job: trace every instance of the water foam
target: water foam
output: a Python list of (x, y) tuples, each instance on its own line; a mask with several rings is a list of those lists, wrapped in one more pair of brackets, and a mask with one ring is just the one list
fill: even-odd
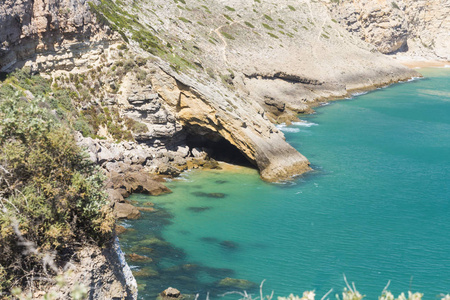
[(300, 132), (300, 129), (299, 128), (285, 127), (279, 127), (280, 130), (284, 132), (296, 133)]
[(413, 77), (410, 79), (406, 81), (409, 82), (421, 79), (423, 77)]
[(317, 126), (318, 124), (312, 122), (302, 121), (300, 122), (293, 122), (292, 124), (296, 126), (309, 127), (313, 126)]
[(359, 96), (364, 95), (368, 93), (369, 92), (365, 91), (363, 92), (358, 92), (352, 93), (350, 98), (353, 98)]

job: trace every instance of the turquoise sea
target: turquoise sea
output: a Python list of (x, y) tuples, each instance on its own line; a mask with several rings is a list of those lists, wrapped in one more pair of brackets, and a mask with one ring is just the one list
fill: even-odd
[[(369, 299), (377, 299), (386, 283), (391, 280), (389, 288), (395, 295), (410, 290), (425, 293), (424, 299), (436, 299), (439, 293), (450, 293), (450, 69), (421, 69), (426, 78), (395, 85), (318, 108), (316, 114), (300, 117), (307, 122), (282, 128), (288, 141), (311, 161), (314, 171), (287, 183), (271, 184), (261, 181), (255, 170), (231, 166), (219, 171), (190, 171), (168, 184), (174, 193), (156, 197), (135, 194), (130, 198), (142, 204), (151, 201), (155, 206), (156, 212), (143, 212), (143, 219), (122, 222), (130, 231), (120, 236), (121, 246), (126, 253), (135, 253), (153, 258), (152, 262), (129, 262), (140, 284), (139, 299), (154, 299), (157, 293), (172, 285), (186, 295), (200, 293), (200, 299), (205, 299), (207, 291), (213, 300), (226, 291), (237, 289), (219, 286), (217, 282), (226, 277), (245, 279), (258, 283), (265, 279), (264, 290), (268, 295), (273, 289), (275, 297), (299, 294), (306, 290), (315, 290), (318, 300), (332, 287), (331, 299), (345, 287), (343, 274)], [(227, 299), (240, 299), (237, 294)]]

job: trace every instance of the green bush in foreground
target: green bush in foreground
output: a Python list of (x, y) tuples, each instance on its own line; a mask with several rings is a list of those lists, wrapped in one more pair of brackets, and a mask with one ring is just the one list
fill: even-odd
[(103, 244), (110, 239), (113, 222), (112, 215), (107, 205), (107, 198), (103, 190), (103, 176), (76, 145), (72, 129), (60, 121), (47, 109), (48, 105), (42, 100), (26, 100), (21, 90), (0, 94), (0, 299), (11, 292), (11, 288), (25, 286), (31, 275), (37, 277), (56, 274), (45, 265), (45, 256), (51, 254), (57, 264), (66, 262), (77, 246), (87, 243)]

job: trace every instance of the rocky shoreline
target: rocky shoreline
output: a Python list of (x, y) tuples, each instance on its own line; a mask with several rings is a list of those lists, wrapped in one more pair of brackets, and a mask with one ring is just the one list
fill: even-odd
[[(308, 159), (286, 142), (283, 134), (274, 124), (298, 121), (297, 114), (313, 112), (313, 108), (323, 102), (344, 98), (357, 91), (365, 91), (421, 76), (415, 71), (403, 66), (385, 54), (394, 55), (401, 54), (449, 62), (448, 16), (450, 8), (434, 1), (428, 6), (420, 1), (410, 9), (405, 1), (397, 1), (396, 6), (388, 2), (356, 1), (352, 3), (321, 1), (292, 3), (288, 0), (278, 1), (235, 1), (227, 7), (217, 0), (207, 0), (202, 7), (191, 1), (136, 1), (130, 6), (121, 1), (47, 0), (8, 0), (0, 5), (0, 72), (8, 72), (24, 66), (50, 80), (55, 88), (66, 93), (80, 117), (74, 121), (78, 127), (77, 142), (103, 171), (107, 179), (106, 188), (117, 218), (137, 218), (141, 212), (124, 198), (135, 192), (157, 195), (171, 192), (163, 185), (164, 177), (175, 177), (185, 170), (195, 168), (218, 168), (217, 160), (251, 165), (259, 170), (262, 179), (270, 182), (286, 180), (311, 170)], [(131, 291), (122, 285), (123, 296)], [(96, 267), (90, 264), (84, 272)], [(105, 286), (115, 284), (112, 279)]]

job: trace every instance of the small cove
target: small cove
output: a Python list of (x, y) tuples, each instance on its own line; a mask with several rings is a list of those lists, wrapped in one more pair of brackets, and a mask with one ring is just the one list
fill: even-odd
[(314, 171), (285, 184), (269, 184), (260, 180), (255, 170), (232, 166), (223, 171), (190, 171), (168, 184), (174, 193), (157, 197), (133, 195), (129, 198), (140, 203), (154, 202), (155, 212), (144, 212), (140, 220), (122, 222), (132, 230), (119, 237), (124, 253), (134, 253), (151, 257), (154, 261), (136, 262), (128, 260), (141, 286), (139, 299), (151, 299), (170, 285), (187, 294), (200, 293), (203, 300), (209, 290), (212, 298), (230, 289), (218, 286), (217, 282), (226, 277), (241, 278), (258, 283), (265, 279), (265, 292), (275, 291), (276, 297), (315, 289), (320, 297), (331, 288), (340, 293), (345, 284), (343, 278), (344, 273), (368, 299), (376, 299), (387, 282), (391, 280), (390, 289), (396, 294), (409, 289), (425, 293), (425, 299), (434, 299), (438, 293), (450, 293), (450, 242), (448, 217), (450, 213), (450, 69), (423, 70), (428, 78), (381, 89), (349, 100), (339, 101), (318, 109), (316, 114), (302, 117), (309, 123), (282, 128), (288, 141), (311, 161)]

